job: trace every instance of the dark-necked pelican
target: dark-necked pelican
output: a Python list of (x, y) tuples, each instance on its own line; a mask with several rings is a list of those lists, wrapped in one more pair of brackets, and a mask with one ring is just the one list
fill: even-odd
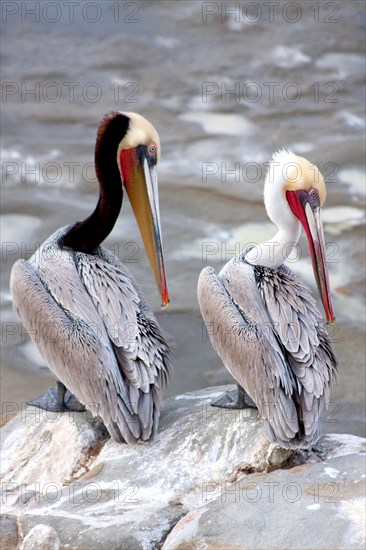
[(139, 440), (149, 440), (157, 431), (163, 386), (169, 374), (169, 350), (155, 317), (136, 282), (117, 257), (100, 245), (112, 230), (120, 211), (122, 202), (122, 183), (128, 195), (138, 222), (155, 280), (161, 292), (163, 306), (169, 302), (164, 268), (157, 186), (157, 163), (160, 157), (160, 141), (156, 130), (146, 119), (135, 113), (112, 112), (105, 117), (99, 127), (95, 150), (95, 168), (100, 187), (100, 195), (95, 211), (84, 220), (60, 229), (48, 238), (28, 261), (20, 260), (14, 264), (11, 276), (11, 290), (15, 308), (27, 331), (58, 380), (58, 391), (52, 390), (30, 403), (51, 411), (80, 410), (80, 403), (101, 418), (115, 441), (133, 443)]
[[(328, 334), (321, 321), (321, 317), (311, 293), (283, 263), (299, 240), (302, 224), (308, 238), (315, 276), (328, 323), (334, 322), (320, 210), (327, 196), (324, 181), (318, 169), (305, 159), (287, 151), (280, 151), (273, 156), (265, 182), (264, 201), (269, 218), (278, 226), (278, 232), (271, 240), (247, 249), (227, 263), (218, 275), (210, 266), (203, 269), (198, 281), (198, 297), (201, 310), (212, 345), (240, 387), (234, 398), (231, 392), (214, 404), (218, 406), (233, 408), (256, 405), (265, 423), (269, 439), (286, 448), (301, 447), (306, 448), (314, 444), (321, 434), (320, 414), (329, 403), (332, 383), (336, 374), (337, 365)], [(250, 399), (245, 403), (246, 392)]]

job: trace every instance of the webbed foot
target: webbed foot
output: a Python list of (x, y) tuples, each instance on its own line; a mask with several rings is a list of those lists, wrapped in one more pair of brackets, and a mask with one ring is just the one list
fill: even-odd
[(237, 390), (229, 391), (224, 394), (218, 399), (215, 401), (211, 402), (211, 405), (217, 407), (231, 409), (240, 409), (253, 408), (257, 409), (257, 407), (253, 400), (250, 397), (241, 386), (237, 385)]
[(86, 409), (64, 385), (58, 381), (57, 384), (57, 388), (50, 388), (46, 393), (35, 399), (27, 402), (28, 405), (31, 405), (41, 409), (53, 412), (65, 412), (69, 411), (76, 412), (84, 412)]

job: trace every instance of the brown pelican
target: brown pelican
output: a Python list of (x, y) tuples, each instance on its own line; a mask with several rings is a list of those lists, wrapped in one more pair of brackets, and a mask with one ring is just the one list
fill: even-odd
[(279, 228), (273, 239), (247, 249), (227, 263), (218, 275), (211, 266), (203, 269), (198, 281), (198, 297), (202, 315), (213, 346), (238, 384), (238, 392), (230, 392), (213, 405), (230, 408), (244, 408), (255, 404), (264, 420), (269, 439), (285, 448), (308, 447), (315, 443), (321, 433), (320, 413), (329, 404), (331, 388), (337, 367), (337, 363), (329, 338), (310, 292), (283, 263), (299, 240), (302, 223), (308, 239), (315, 276), (328, 323), (334, 322), (320, 210), (326, 196), (324, 180), (316, 166), (288, 151), (280, 151), (273, 156), (265, 182), (264, 201), (268, 216)]
[(57, 391), (53, 390), (29, 403), (51, 411), (83, 410), (82, 404), (94, 414), (100, 416), (115, 441), (132, 443), (151, 439), (157, 431), (162, 395), (162, 386), (166, 383), (170, 370), (169, 350), (155, 317), (136, 282), (118, 258), (100, 244), (112, 230), (120, 211), (122, 202), (122, 182), (128, 195), (138, 223), (156, 282), (161, 292), (163, 307), (169, 302), (163, 259), (157, 184), (157, 163), (160, 157), (160, 141), (156, 130), (146, 119), (135, 113), (113, 112), (105, 116), (99, 127), (95, 150), (95, 168), (100, 187), (99, 201), (93, 213), (84, 220), (60, 229), (48, 238), (28, 261), (18, 260), (13, 267), (11, 277), (11, 290), (15, 308), (26, 329), (50, 368), (59, 380)]

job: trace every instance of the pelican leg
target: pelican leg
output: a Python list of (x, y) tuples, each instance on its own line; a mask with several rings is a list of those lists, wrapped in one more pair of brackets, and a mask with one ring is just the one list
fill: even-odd
[(86, 410), (85, 408), (65, 386), (61, 381), (57, 381), (57, 388), (51, 388), (43, 395), (31, 401), (27, 402), (28, 405), (31, 405), (41, 409), (53, 412), (64, 412), (68, 411), (77, 412), (82, 412)]
[(227, 392), (216, 401), (211, 402), (211, 405), (216, 407), (232, 409), (236, 409), (257, 408), (255, 403), (241, 386), (237, 384), (237, 390), (229, 391)]

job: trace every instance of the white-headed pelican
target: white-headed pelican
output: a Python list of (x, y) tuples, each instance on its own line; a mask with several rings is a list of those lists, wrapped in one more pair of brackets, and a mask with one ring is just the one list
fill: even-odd
[(232, 408), (256, 405), (264, 421), (270, 441), (287, 448), (301, 447), (306, 448), (314, 444), (321, 434), (321, 411), (328, 406), (337, 365), (328, 334), (321, 321), (321, 317), (309, 290), (283, 262), (298, 242), (302, 224), (308, 238), (315, 276), (328, 324), (334, 321), (321, 217), (321, 209), (326, 197), (324, 180), (318, 168), (305, 159), (287, 151), (280, 151), (273, 156), (266, 178), (264, 190), (264, 202), (269, 217), (279, 228), (272, 240), (247, 249), (227, 263), (218, 275), (209, 267), (202, 269), (198, 284), (198, 297), (202, 315), (207, 327), (211, 342), (226, 367), (238, 383), (239, 391), (234, 397), (231, 391), (213, 405)]

